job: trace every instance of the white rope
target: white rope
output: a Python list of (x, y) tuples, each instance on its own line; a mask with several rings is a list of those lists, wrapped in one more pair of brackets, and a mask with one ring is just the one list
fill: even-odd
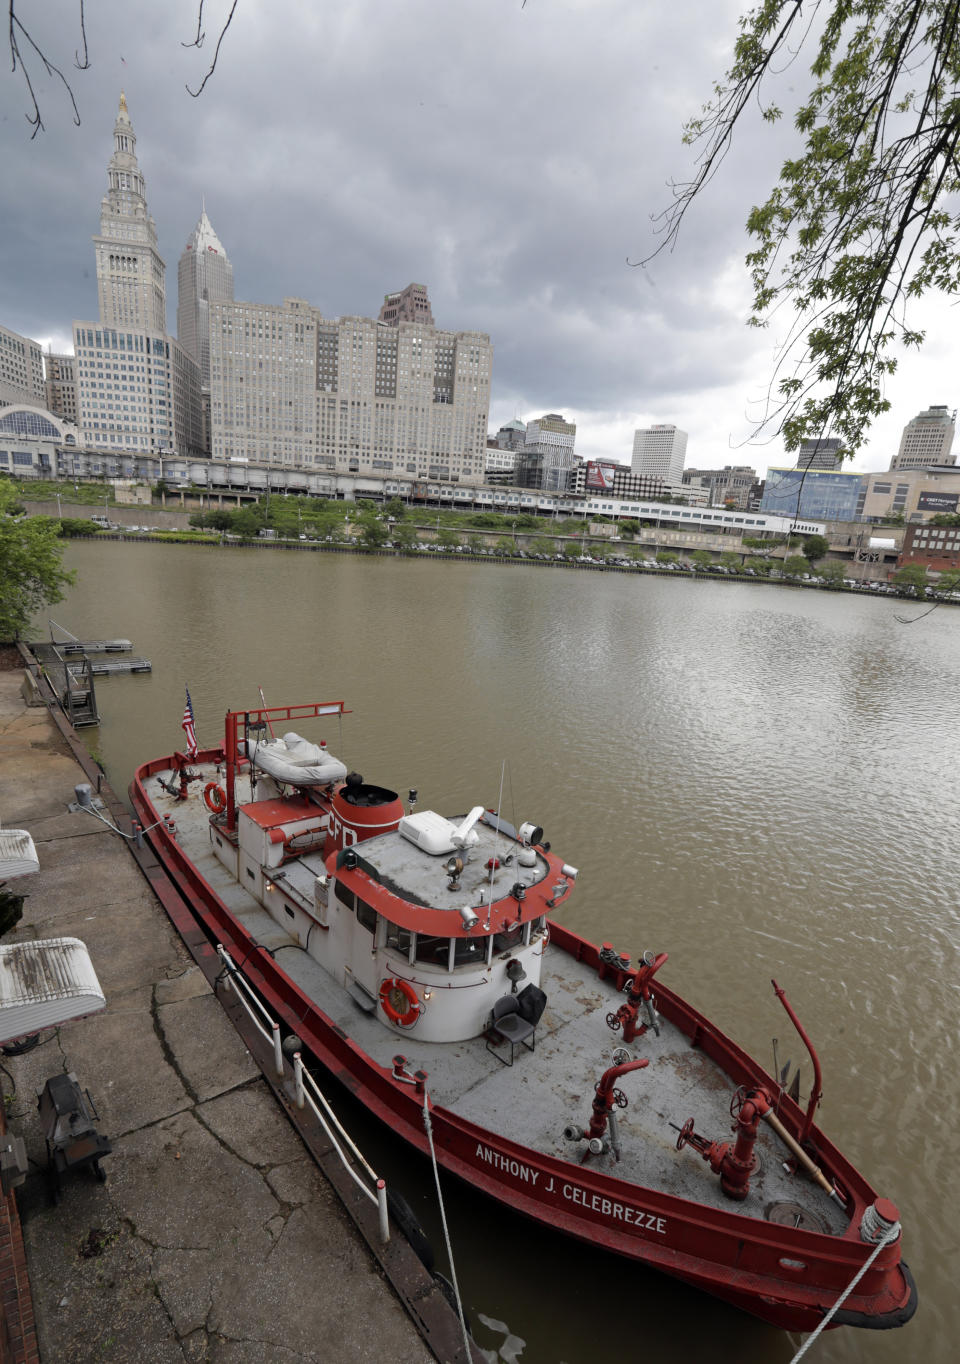
[(432, 1125), (429, 1113), (429, 1101), (426, 1089), (424, 1089), (423, 1118), (429, 1145), (446, 1249), (459, 1320), (463, 1338), (466, 1360), (470, 1361), (472, 1357), (467, 1329), (462, 1307), (461, 1298), (457, 1278), (441, 1189), (433, 1139)]
[(789, 1364), (798, 1364), (814, 1342), (825, 1329), (840, 1308), (872, 1265), (883, 1248), (900, 1234), (900, 1225), (898, 1221), (892, 1225), (876, 1245), (866, 1261), (822, 1320), (797, 1353), (793, 1357)]

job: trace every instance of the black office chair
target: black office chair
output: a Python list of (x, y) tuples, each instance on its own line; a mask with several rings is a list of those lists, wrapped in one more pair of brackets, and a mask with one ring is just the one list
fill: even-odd
[[(535, 1041), (536, 1023), (525, 1018), (520, 1011), (518, 996), (510, 994), (499, 998), (493, 1006), (491, 1022), (486, 1035), (486, 1047), (504, 1064), (513, 1065), (515, 1047), (517, 1043), (521, 1043), (531, 1052), (535, 1051)], [(509, 1044), (510, 1050), (509, 1062), (502, 1053), (503, 1044)]]

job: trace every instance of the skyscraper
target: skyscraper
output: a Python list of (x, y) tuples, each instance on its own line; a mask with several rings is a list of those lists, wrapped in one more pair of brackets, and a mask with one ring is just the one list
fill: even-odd
[(100, 311), (99, 321), (73, 321), (79, 423), (86, 446), (111, 453), (168, 452), (193, 456), (203, 451), (199, 367), (193, 358), (165, 330), (165, 266), (157, 250), (156, 228), (147, 211), (144, 181), (135, 156), (135, 138), (123, 93), (114, 130), (114, 150), (108, 168), (108, 192), (101, 204), (101, 233), (94, 237)]
[(795, 468), (803, 470), (838, 470), (842, 468), (844, 457), (844, 448), (839, 438), (821, 438), (801, 440)]
[(178, 278), (177, 339), (199, 364), (202, 387), (210, 388), (210, 304), (216, 302), (232, 302), (234, 297), (233, 268), (204, 210), (188, 240), (179, 261)]
[(633, 472), (642, 475), (659, 478), (669, 484), (681, 485), (688, 435), (671, 424), (656, 424), (651, 427), (635, 431), (631, 464)]
[(898, 453), (891, 459), (890, 470), (920, 469), (936, 465), (954, 464), (956, 458), (951, 452), (955, 430), (956, 412), (950, 413), (946, 405), (937, 405), (929, 408), (915, 417), (904, 427)]
[(158, 333), (166, 332), (165, 293), (165, 265), (159, 254), (155, 223), (148, 213), (144, 181), (136, 156), (136, 141), (123, 92), (114, 128), (114, 151), (108, 166), (108, 190), (102, 201), (100, 234), (93, 238), (95, 246), (100, 320), (103, 325), (118, 328), (139, 328)]

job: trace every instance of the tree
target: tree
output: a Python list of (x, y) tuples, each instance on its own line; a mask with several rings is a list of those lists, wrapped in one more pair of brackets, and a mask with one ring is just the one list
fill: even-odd
[(656, 553), (656, 562), (662, 565), (666, 565), (677, 562), (678, 558), (677, 554), (670, 551), (661, 550)]
[(812, 534), (804, 539), (802, 546), (802, 555), (811, 565), (817, 561), (824, 558), (829, 549), (829, 543), (826, 538), (818, 534)]
[(515, 551), (515, 545), (512, 539), (507, 536), (501, 536), (497, 541), (494, 550), (495, 554), (502, 557), (507, 556), (511, 556)]
[(448, 527), (442, 527), (436, 535), (436, 543), (446, 550), (451, 550), (457, 548), (460, 542), (460, 537), (457, 531)]
[(904, 595), (914, 595), (920, 598), (926, 598), (929, 582), (926, 567), (920, 564), (915, 563), (905, 565), (896, 571), (893, 580), (894, 584), (900, 589)]
[(16, 504), (16, 490), (5, 480), (0, 480), (0, 640), (12, 641), (22, 637), (38, 610), (62, 600), (64, 588), (75, 581), (75, 574), (62, 568), (63, 543), (59, 537), (59, 525), (57, 519), (44, 517), (16, 517), (10, 511)]
[(381, 521), (373, 516), (364, 516), (360, 521), (361, 539), (366, 548), (377, 549), (381, 548), (389, 537), (388, 527)]
[(619, 523), (619, 527), (620, 533), (623, 538), (630, 538), (639, 534), (640, 530), (640, 523), (636, 520), (627, 520)]
[(799, 577), (808, 572), (809, 563), (803, 556), (797, 555), (786, 558), (782, 568), (782, 572), (785, 577), (794, 578)]
[(733, 551), (725, 551), (721, 553), (719, 562), (724, 567), (733, 572), (739, 572), (742, 567), (742, 560), (740, 555)]
[(530, 545), (530, 549), (534, 554), (551, 557), (556, 553), (556, 542), (543, 536), (534, 537)]
[(817, 572), (827, 587), (836, 589), (842, 586), (847, 571), (843, 562), (835, 559), (828, 559), (819, 564)]
[(767, 123), (781, 119), (781, 109), (760, 98), (764, 77), (795, 60), (805, 45), (813, 44), (812, 87), (793, 118), (801, 147), (785, 163), (767, 201), (751, 210), (746, 224), (756, 246), (746, 258), (754, 291), (752, 325), (761, 326), (788, 299), (795, 315), (771, 379), (767, 408), (759, 426), (782, 431), (787, 449), (796, 449), (802, 439), (836, 432), (851, 455), (859, 448), (872, 418), (889, 409), (882, 383), (896, 368), (895, 346), (919, 347), (924, 334), (907, 326), (906, 304), (929, 290), (955, 295), (960, 285), (960, 212), (954, 197), (960, 185), (960, 0), (763, 0), (741, 20), (732, 66), (715, 87), (713, 99), (685, 130), (685, 141), (701, 147), (696, 174), (676, 189), (673, 205), (659, 218), (665, 236), (658, 250), (674, 242), (683, 218), (719, 167), (744, 112), (756, 102)]
[(406, 508), (403, 502), (399, 498), (395, 497), (387, 502), (385, 509), (387, 515), (396, 521), (402, 520), (406, 515)]
[(395, 545), (404, 550), (411, 550), (417, 542), (417, 532), (415, 527), (407, 522), (395, 526), (391, 534)]
[(930, 524), (934, 526), (951, 527), (955, 527), (960, 526), (960, 515), (953, 513), (941, 513), (934, 516), (930, 519)]
[(483, 538), (479, 535), (475, 534), (471, 534), (467, 539), (467, 543), (471, 553), (476, 554), (480, 553), (485, 547)]
[(960, 570), (942, 570), (934, 586), (935, 593), (939, 596), (947, 596), (956, 593), (960, 584)]
[(713, 561), (710, 552), (703, 550), (695, 550), (691, 557), (693, 566), (696, 571), (704, 572), (709, 568)]

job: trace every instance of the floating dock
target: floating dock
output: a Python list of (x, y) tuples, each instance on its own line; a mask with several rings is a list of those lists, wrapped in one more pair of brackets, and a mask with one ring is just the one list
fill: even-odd
[[(99, 718), (93, 677), (132, 673), (146, 673), (152, 670), (150, 659), (134, 656), (125, 657), (133, 648), (131, 641), (123, 639), (82, 640), (50, 620), (50, 640), (33, 644), (32, 649), (56, 694), (62, 709), (76, 727), (98, 724)], [(67, 638), (58, 640), (55, 631)]]

